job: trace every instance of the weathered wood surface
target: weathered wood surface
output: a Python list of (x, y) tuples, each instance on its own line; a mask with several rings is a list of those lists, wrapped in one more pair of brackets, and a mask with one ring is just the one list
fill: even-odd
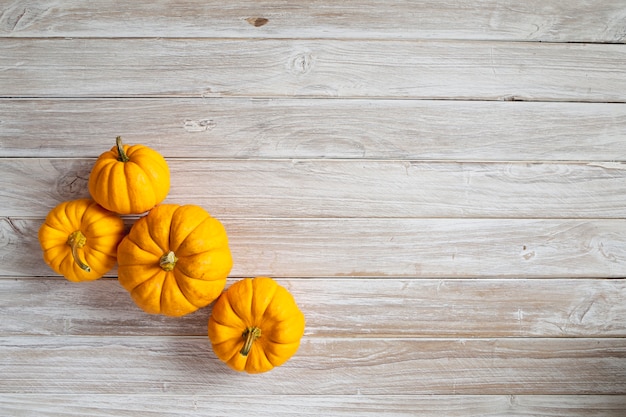
[(79, 394), (43, 394), (1, 395), (0, 411), (12, 416), (23, 416), (23, 409), (30, 409), (39, 416), (64, 417), (72, 413), (85, 417), (118, 417), (125, 411), (134, 417), (207, 415), (219, 417), (248, 417), (251, 409), (259, 415), (289, 416), (300, 415), (327, 415), (353, 417), (380, 415), (395, 417), (430, 417), (434, 415), (443, 415), (452, 417), (475, 416), (501, 416), (552, 417), (620, 416), (626, 403), (626, 396), (616, 395), (362, 395), (261, 395), (250, 393), (238, 397), (235, 405), (232, 396), (153, 394), (144, 394), (140, 403), (134, 395)]
[[(278, 279), (279, 283), (290, 290), (307, 318), (306, 337), (411, 337), (416, 338), (449, 337), (611, 337), (620, 338), (626, 336), (626, 325), (623, 318), (626, 313), (626, 283), (622, 280), (584, 279), (491, 280), (435, 279), (357, 279), (349, 277), (333, 279)], [(137, 336), (145, 335), (164, 336), (205, 336), (210, 307), (181, 318), (170, 318), (145, 314), (135, 305), (116, 279), (104, 279), (76, 286), (59, 277), (41, 278), (6, 277), (0, 280), (0, 337), (15, 336)], [(372, 299), (376, 299), (377, 309), (372, 312)]]
[(131, 143), (141, 143), (159, 150), (166, 158), (292, 158), (303, 159), (314, 158), (490, 161), (626, 161), (626, 105), (614, 103), (512, 102), (401, 100), (328, 99), (305, 100), (301, 99), (193, 98), (189, 99), (109, 99), (5, 100), (0, 108), (0, 157), (95, 157), (113, 145), (114, 138), (120, 134)]
[(56, 338), (11, 337), (0, 339), (0, 366), (5, 369), (0, 385), (0, 393), (46, 394), (76, 392), (102, 394), (194, 394), (199, 390), (211, 392), (215, 395), (278, 394), (305, 395), (344, 395), (471, 394), (496, 395), (503, 392), (502, 385), (509, 394), (549, 394), (562, 395), (585, 394), (621, 394), (626, 388), (626, 347), (621, 339), (530, 339), (526, 338), (478, 339), (306, 338), (289, 364), (257, 378), (235, 373), (211, 354), (210, 344), (207, 337), (86, 337)]
[[(77, 1), (5, 0), (0, 6), (0, 320), (0, 416), (197, 416), (284, 415), (375, 416), (623, 416), (626, 404), (626, 169), (626, 3), (620, 0), (527, 1), (487, 0), (470, 2), (412, 1), (290, 1), (138, 0), (121, 4), (112, 0)], [(225, 223), (235, 261), (229, 284), (243, 276), (272, 275), (292, 292), (308, 320), (301, 348), (289, 362), (267, 374), (252, 377), (231, 372), (212, 353), (205, 329), (210, 307), (178, 319), (143, 314), (117, 282), (115, 268), (102, 280), (76, 285), (54, 275), (42, 260), (36, 233), (46, 213), (60, 201), (87, 196), (86, 180), (95, 157), (111, 147), (117, 134), (130, 143), (144, 143), (162, 152), (172, 169), (173, 188), (166, 202), (200, 204)]]
[[(595, 219), (590, 220), (562, 219), (397, 219), (293, 218), (289, 219), (250, 218), (222, 220), (229, 235), (229, 245), (235, 261), (231, 274), (235, 278), (262, 275), (277, 277), (354, 277), (356, 286), (360, 285), (357, 278), (371, 277), (456, 278), (618, 278), (626, 276), (626, 224), (625, 220)], [(44, 219), (8, 218), (0, 218), (0, 246), (4, 252), (3, 267), (0, 276), (48, 276), (52, 273), (41, 257), (36, 234)]]
[[(559, 163), (521, 163), (423, 162), (403, 160), (185, 160), (171, 159), (169, 163), (172, 176), (171, 192), (165, 202), (202, 205), (218, 218), (307, 218), (330, 217), (365, 218), (476, 218), (626, 218), (626, 163), (609, 162)], [(0, 215), (12, 216), (35, 215), (44, 217), (50, 209), (65, 200), (89, 197), (87, 183), (95, 159), (65, 159), (13, 158), (0, 165), (0, 197), (4, 203)], [(12, 187), (19, 182), (22, 188)]]
[(535, 0), (520, 2), (516, 0), (492, 0), (469, 2), (443, 2), (435, 0), (403, 1), (371, 0), (359, 3), (342, 1), (320, 0), (304, 2), (288, 2), (276, 0), (197, 1), (191, 0), (137, 0), (126, 3), (123, 8), (116, 0), (92, 0), (87, 4), (79, 1), (5, 0), (6, 4), (0, 15), (0, 36), (23, 37), (172, 37), (298, 38), (438, 39), (509, 40), (555, 42), (623, 42), (626, 38), (626, 15), (624, 3), (619, 0), (572, 0), (567, 2)]
[(598, 44), (452, 41), (360, 40), (324, 40), (224, 39), (208, 41), (201, 39), (19, 39), (0, 38), (0, 56), (5, 57), (0, 67), (0, 97), (185, 97), (343, 97), (553, 101), (626, 102), (626, 48), (620, 44)]

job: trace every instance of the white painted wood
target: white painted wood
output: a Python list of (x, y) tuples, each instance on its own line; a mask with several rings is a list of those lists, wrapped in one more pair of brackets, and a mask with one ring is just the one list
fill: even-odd
[(521, 2), (514, 0), (491, 0), (468, 2), (443, 2), (435, 0), (403, 1), (393, 0), (343, 1), (319, 0), (302, 3), (271, 0), (258, 1), (242, 0), (223, 2), (212, 0), (155, 0), (137, 0), (120, 5), (116, 0), (75, 1), (42, 1), (6, 0), (0, 16), (0, 36), (45, 37), (171, 37), (304, 38), (355, 38), (410, 39), (419, 38), (513, 40), (527, 40), (557, 42), (623, 42), (625, 37), (626, 8), (621, 0), (573, 0), (565, 2), (554, 0), (532, 0)]
[[(585, 220), (565, 219), (355, 219), (348, 218), (282, 219), (258, 218), (254, 219), (222, 219), (228, 233), (231, 251), (235, 260), (230, 276), (237, 277), (264, 275), (276, 277), (338, 277), (345, 276), (368, 277), (471, 278), (617, 278), (626, 276), (626, 224), (624, 220), (589, 219)], [(36, 236), (43, 219), (33, 218), (0, 218), (0, 246), (4, 254), (1, 276), (50, 276), (50, 270), (40, 256), (41, 251)]]
[[(553, 279), (520, 280), (516, 279), (469, 280), (457, 279), (440, 280), (408, 279), (364, 279), (350, 277), (335, 279), (278, 279), (279, 284), (289, 289), (307, 319), (306, 336), (325, 337), (469, 337), (626, 337), (626, 304), (622, 302), (626, 295), (626, 284), (623, 280)], [(172, 318), (146, 314), (137, 307), (116, 279), (105, 279), (83, 284), (70, 283), (62, 278), (26, 278), (8, 277), (0, 280), (0, 337), (15, 336), (136, 336), (149, 335), (172, 336), (206, 335), (210, 307), (181, 318)]]
[[(400, 217), (480, 218), (625, 218), (624, 196), (626, 192), (626, 163), (475, 163), (356, 160), (188, 160), (173, 159), (168, 161), (172, 178), (171, 189), (165, 203), (202, 205), (217, 218), (328, 217), (382, 218)], [(0, 197), (4, 202), (0, 215), (21, 216), (26, 212), (32, 215), (45, 216), (51, 208), (65, 200), (89, 197), (87, 183), (94, 159), (35, 159), (8, 159), (0, 168)], [(21, 188), (12, 187), (20, 182)]]
[(0, 157), (95, 157), (112, 146), (116, 135), (122, 135), (128, 143), (141, 143), (159, 150), (167, 158), (333, 158), (478, 161), (626, 161), (626, 104), (454, 101), (331, 99), (203, 99), (20, 100), (0, 100)]
[(117, 97), (154, 96), (223, 97), (231, 96), (260, 97), (342, 97), (509, 100), (626, 102), (626, 49), (623, 45), (595, 44), (513, 43), (430, 41), (264, 40), (142, 39), (18, 39), (0, 38), (0, 56), (4, 57), (0, 70), (0, 97)]
[[(626, 256), (623, 165), (626, 155), (626, 4), (621, 0), (484, 0), (472, 2), (412, 1), (233, 1), (195, 0), (77, 1), (6, 0), (0, 3), (0, 321), (0, 416), (286, 415), (623, 416), (626, 405)], [(202, 204), (226, 224), (236, 262), (229, 283), (242, 276), (271, 275), (291, 290), (307, 316), (307, 328), (301, 349), (284, 367), (255, 377), (233, 373), (213, 356), (205, 332), (210, 307), (178, 320), (142, 314), (115, 280), (116, 269), (97, 283), (72, 284), (57, 276), (43, 263), (36, 234), (46, 212), (58, 201), (85, 195), (89, 164), (119, 136), (157, 148), (172, 162), (174, 187), (168, 202)]]
[(36, 415), (42, 417), (66, 417), (69, 413), (85, 417), (119, 417), (122, 412), (132, 413), (132, 417), (149, 417), (160, 415), (188, 417), (192, 416), (249, 417), (251, 412), (257, 415), (293, 416), (298, 415), (314, 415), (355, 417), (366, 416), (414, 417), (440, 415), (453, 417), (488, 416), (560, 417), (564, 415), (572, 417), (586, 417), (590, 415), (609, 417), (622, 417), (626, 399), (623, 395), (398, 395), (258, 395), (252, 392), (242, 396), (216, 396), (204, 393), (197, 393), (186, 395), (152, 394), (130, 395), (116, 395), (80, 394), (0, 394), (0, 412), (17, 417)]
[(0, 366), (3, 370), (3, 377), (0, 381), (0, 392), (16, 394), (49, 394), (73, 392), (101, 394), (202, 394), (243, 396), (250, 393), (274, 395), (399, 395), (442, 394), (504, 395), (543, 394), (569, 395), (580, 394), (622, 394), (626, 388), (626, 345), (622, 339), (530, 339), (526, 338), (482, 339), (328, 338), (304, 338), (298, 351), (286, 364), (265, 374), (254, 376), (234, 372), (214, 356), (207, 337), (26, 337), (0, 338)]

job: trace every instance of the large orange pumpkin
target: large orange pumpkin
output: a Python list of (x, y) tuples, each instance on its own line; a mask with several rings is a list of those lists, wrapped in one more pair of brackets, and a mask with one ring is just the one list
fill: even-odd
[(156, 151), (143, 145), (123, 145), (119, 135), (116, 139), (116, 145), (110, 150), (101, 154), (95, 163), (90, 174), (88, 184), (89, 191), (93, 199), (108, 210), (121, 214), (140, 214), (150, 210), (165, 199), (170, 189), (170, 175), (169, 168), (163, 156)]
[(88, 199), (80, 199), (61, 203), (51, 210), (37, 233), (45, 262), (56, 272), (70, 281), (89, 281), (97, 279), (113, 268), (116, 261), (117, 247), (125, 233), (125, 227), (122, 219), (116, 214), (105, 209), (92, 200)]
[(118, 247), (118, 278), (120, 283), (131, 295), (136, 304), (148, 313), (172, 316), (181, 316), (206, 306), (215, 300), (225, 287), (227, 276), (232, 266), (232, 259), (225, 229), (221, 223), (202, 208), (195, 205), (187, 205), (164, 204), (156, 207), (135, 222), (130, 231)]
[(236, 371), (245, 371), (249, 373), (263, 373), (283, 364), (297, 351), (304, 332), (305, 320), (292, 295), (284, 288), (268, 277), (245, 278), (230, 286), (215, 302), (208, 324), (208, 335), (216, 356)]

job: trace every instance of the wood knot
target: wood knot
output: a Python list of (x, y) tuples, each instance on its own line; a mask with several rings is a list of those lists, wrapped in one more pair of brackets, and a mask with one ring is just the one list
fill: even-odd
[(290, 58), (288, 65), (290, 72), (297, 75), (309, 73), (313, 65), (313, 58), (310, 52), (303, 52), (295, 55)]
[(210, 119), (194, 120), (188, 119), (183, 120), (183, 128), (188, 132), (200, 132), (209, 131), (213, 129), (216, 125), (214, 121)]
[(87, 197), (85, 190), (87, 189), (89, 174), (89, 170), (84, 172), (67, 172), (65, 175), (61, 175), (56, 182), (56, 191), (63, 199), (71, 199)]
[(270, 21), (266, 18), (260, 17), (251, 17), (247, 19), (246, 20), (246, 21), (255, 27), (260, 27), (268, 23)]

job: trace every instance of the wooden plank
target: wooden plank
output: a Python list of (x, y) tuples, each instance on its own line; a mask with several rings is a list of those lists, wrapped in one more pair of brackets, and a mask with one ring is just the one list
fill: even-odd
[(512, 415), (530, 417), (586, 417), (590, 415), (608, 417), (622, 417), (626, 404), (626, 396), (621, 395), (422, 395), (259, 395), (252, 393), (239, 396), (224, 395), (217, 397), (211, 394), (197, 393), (186, 395), (149, 394), (131, 395), (117, 395), (79, 394), (0, 394), (0, 410), (4, 415), (19, 416), (31, 413), (41, 417), (63, 417), (72, 414), (88, 417), (118, 417), (122, 409), (136, 417), (151, 417), (155, 415), (181, 416), (202, 415), (240, 417), (249, 417), (251, 409), (258, 415), (290, 416), (303, 415), (346, 416), (353, 417), (379, 415), (394, 417), (414, 417), (440, 415), (455, 417)]
[[(626, 280), (553, 279), (543, 280), (475, 280), (360, 279), (351, 277), (336, 279), (278, 279), (279, 283), (290, 290), (307, 319), (306, 336), (394, 337), (626, 337)], [(0, 337), (35, 335), (62, 336), (140, 336), (144, 335), (171, 336), (206, 335), (210, 307), (181, 318), (171, 318), (145, 314), (133, 303), (128, 294), (114, 278), (83, 284), (73, 284), (61, 278), (8, 278), (0, 280)]]
[(430, 38), (453, 39), (526, 40), (557, 42), (623, 42), (625, 36), (624, 23), (626, 12), (623, 2), (616, 0), (570, 1), (566, 2), (533, 0), (522, 3), (514, 0), (489, 0), (469, 3), (459, 2), (440, 2), (435, 0), (407, 1), (370, 0), (366, 2), (318, 0), (304, 3), (269, 0), (261, 1), (239, 0), (226, 3), (213, 0), (153, 1), (139, 0), (128, 3), (122, 8), (113, 0), (99, 0), (86, 3), (78, 1), (28, 1), (11, 0), (6, 4), (0, 18), (0, 36), (43, 37), (187, 37), (292, 38), (382, 38), (411, 39)]
[(49, 394), (73, 392), (105, 394), (195, 394), (199, 388), (214, 395), (279, 394), (304, 395), (345, 395), (352, 394), (375, 395), (463, 394), (509, 395), (540, 394), (570, 395), (579, 394), (623, 394), (626, 390), (626, 341), (622, 339), (415, 339), (339, 338), (305, 338), (296, 354), (283, 366), (257, 378), (235, 373), (214, 357), (207, 337), (32, 337), (0, 338), (0, 366), (3, 370), (3, 377), (0, 381), (0, 392), (16, 394)]
[(114, 138), (120, 134), (130, 143), (141, 143), (159, 150), (167, 158), (332, 158), (485, 161), (626, 161), (626, 104), (567, 103), (396, 100), (290, 99), (206, 99), (12, 100), (0, 100), (0, 157), (96, 157), (111, 146)]
[(275, 40), (129, 39), (18, 39), (0, 38), (0, 56), (4, 57), (0, 72), (1, 97), (105, 97), (164, 96), (215, 97), (238, 96), (271, 97), (297, 96), (308, 97), (345, 97), (557, 101), (626, 102), (626, 46), (610, 44), (568, 44), (448, 41)]
[[(217, 218), (283, 217), (353, 217), (358, 218), (423, 217), (458, 218), (478, 217), (489, 218), (625, 218), (626, 212), (623, 196), (626, 192), (626, 163), (476, 163), (355, 160), (169, 160), (172, 186), (166, 202), (180, 204), (197, 204), (205, 207)], [(0, 167), (0, 199), (3, 203), (0, 215), (20, 216), (26, 213), (35, 216), (45, 216), (51, 208), (66, 200), (89, 197), (87, 183), (94, 159), (29, 159), (5, 159)]]
[[(626, 221), (605, 219), (578, 220), (574, 219), (354, 219), (347, 218), (288, 219), (224, 219), (234, 260), (231, 277), (266, 275), (276, 277), (336, 277), (347, 276), (370, 277), (470, 278), (617, 278), (626, 276)], [(1, 276), (48, 276), (52, 273), (41, 258), (37, 232), (43, 220), (39, 218), (5, 218), (0, 218), (0, 245), (3, 261)]]

